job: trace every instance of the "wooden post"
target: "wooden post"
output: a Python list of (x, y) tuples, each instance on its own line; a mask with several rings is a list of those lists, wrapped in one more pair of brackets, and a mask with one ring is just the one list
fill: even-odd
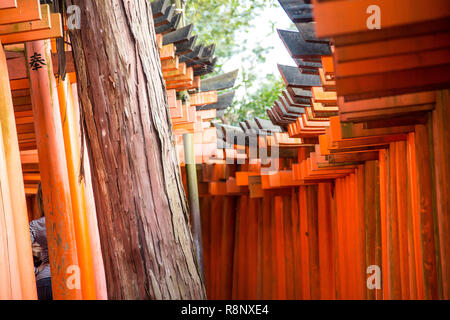
[[(2, 142), (0, 144), (0, 261), (0, 272), (3, 273), (0, 277), (0, 299), (3, 300), (9, 299), (20, 300), (22, 296), (18, 260), (13, 217), (7, 171), (6, 166), (5, 155)], [(0, 130), (0, 141), (2, 141), (2, 134)]]
[(57, 85), (64, 140), (72, 205), (77, 249), (77, 254), (79, 262), (81, 281), (81, 287), (84, 300), (96, 300), (94, 276), (89, 236), (89, 230), (87, 222), (86, 211), (84, 184), (81, 179), (81, 155), (78, 134), (76, 128), (76, 119), (74, 111), (71, 88), (67, 77), (65, 80), (59, 79)]
[(319, 240), (318, 225), (319, 225), (318, 218), (318, 185), (307, 186), (307, 217), (306, 219), (308, 236), (309, 265), (310, 287), (311, 300), (316, 300), (320, 299), (321, 294), (320, 290), (321, 286), (320, 269), (319, 245), (318, 240)]
[(450, 241), (449, 237), (450, 227), (450, 200), (448, 196), (450, 189), (450, 163), (448, 158), (450, 154), (450, 132), (448, 124), (450, 120), (449, 98), (450, 90), (436, 91), (436, 109), (432, 112), (433, 130), (434, 150), (436, 195), (437, 215), (437, 219), (439, 234), (439, 243), (442, 275), (441, 279), (442, 283), (442, 298), (447, 300), (450, 299)]
[(1, 103), (0, 114), (0, 120), (3, 138), (3, 146), (5, 154), (6, 168), (8, 176), (9, 189), (11, 198), (10, 202), (13, 211), (15, 240), (17, 248), (18, 264), (22, 294), (22, 299), (31, 300), (37, 299), (35, 279), (28, 220), (24, 186), (21, 163), (16, 126), (7, 66), (3, 47), (0, 42), (0, 99)]
[(103, 255), (101, 249), (100, 239), (95, 202), (92, 183), (92, 179), (89, 154), (86, 140), (84, 135), (81, 135), (80, 122), (80, 108), (78, 100), (77, 87), (76, 83), (71, 85), (72, 91), (72, 98), (75, 114), (77, 134), (79, 138), (79, 143), (84, 143), (83, 153), (83, 161), (84, 175), (83, 179), (85, 195), (87, 222), (89, 230), (89, 236), (92, 260), (95, 284), (96, 288), (96, 296), (97, 300), (107, 300), (107, 290), (105, 273), (103, 259)]
[(327, 183), (320, 183), (318, 186), (318, 213), (319, 233), (318, 237), (319, 249), (319, 259), (320, 281), (320, 298), (324, 300), (330, 300), (334, 299), (335, 284), (334, 271), (334, 262), (332, 240), (333, 230), (331, 222), (331, 205), (330, 201), (331, 193), (331, 184)]
[(299, 211), (300, 219), (299, 223), (300, 227), (300, 235), (298, 239), (300, 245), (301, 265), (300, 271), (302, 275), (301, 283), (302, 289), (302, 293), (301, 298), (304, 300), (311, 300), (311, 295), (310, 268), (309, 255), (308, 222), (308, 188), (307, 186), (301, 186), (299, 190), (300, 194), (299, 199), (300, 210)]
[[(366, 271), (368, 266), (375, 265), (382, 267), (382, 263), (381, 250), (382, 246), (381, 237), (381, 218), (380, 207), (379, 162), (377, 161), (366, 161), (364, 168), (365, 179), (364, 177), (365, 199), (364, 198), (365, 219), (364, 223), (365, 227), (365, 260), (363, 257), (364, 265), (364, 278), (366, 278)], [(382, 290), (368, 290), (364, 281), (364, 286), (367, 295), (366, 297), (371, 300), (381, 299), (382, 295)]]
[[(220, 268), (219, 272), (221, 287), (215, 289), (219, 292), (218, 298), (222, 300), (231, 299), (232, 295), (233, 271), (233, 265), (229, 262), (233, 260), (234, 241), (236, 209), (236, 197), (224, 197), (223, 201), (224, 201), (222, 218), (219, 223), (219, 227), (222, 231), (221, 240), (221, 245), (218, 251), (220, 252), (219, 267)], [(215, 211), (211, 214), (216, 215), (218, 211)]]
[(26, 43), (26, 50), (30, 81), (30, 88), (39, 159), (44, 208), (46, 221), (49, 255), (52, 281), (53, 298), (57, 300), (81, 299), (82, 297), (79, 275), (79, 269), (77, 255), (67, 164), (64, 150), (64, 143), (56, 84), (52, 66), (49, 41), (35, 41)]

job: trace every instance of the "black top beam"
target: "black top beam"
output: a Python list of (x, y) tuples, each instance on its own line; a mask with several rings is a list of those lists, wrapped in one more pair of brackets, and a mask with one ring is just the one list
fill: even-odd
[(154, 18), (154, 23), (155, 27), (156, 27), (169, 23), (174, 15), (175, 11), (175, 5), (174, 7), (173, 5), (168, 7), (163, 15), (157, 18)]
[(308, 99), (312, 98), (312, 94), (311, 90), (304, 89), (292, 87), (287, 87), (287, 90), (291, 96), (297, 98)]
[(194, 35), (186, 41), (176, 45), (176, 55), (180, 56), (181, 55), (188, 54), (192, 52), (193, 52), (198, 36), (196, 35)]
[(283, 131), (281, 127), (275, 125), (269, 120), (264, 119), (257, 117), (255, 117), (255, 121), (259, 128), (268, 132), (281, 132)]
[(316, 37), (315, 30), (315, 22), (309, 22), (307, 23), (296, 23), (296, 26), (303, 38), (306, 42), (314, 42), (319, 43), (328, 44), (330, 43), (330, 39), (329, 38), (319, 39)]
[(313, 62), (305, 61), (301, 59), (294, 59), (294, 60), (299, 67), (302, 73), (307, 74), (312, 74), (317, 75), (319, 74), (319, 70), (318, 69), (322, 67), (322, 64), (319, 62)]
[(294, 23), (301, 22), (309, 22), (313, 21), (313, 17), (312, 6), (309, 1), (295, 0), (278, 0), (280, 4), (283, 8), (289, 17)]
[(210, 64), (205, 64), (200, 68), (194, 68), (194, 76), (202, 76), (213, 72), (217, 62), (217, 58), (218, 57), (214, 58)]
[[(155, 27), (155, 30), (156, 34), (164, 34), (164, 35), (169, 33), (176, 32), (177, 29), (180, 24), (182, 16), (181, 13), (177, 13), (179, 14), (175, 14), (171, 19), (169, 23), (164, 24), (157, 27)], [(163, 44), (165, 44), (164, 42), (164, 38), (163, 40)]]
[(151, 7), (153, 16), (153, 18), (157, 18), (163, 16), (163, 15), (166, 11), (166, 10), (171, 4), (170, 0), (156, 0), (151, 3)]
[(322, 43), (308, 42), (304, 40), (300, 32), (291, 31), (285, 30), (278, 30), (278, 33), (290, 54), (293, 58), (310, 59), (317, 59), (324, 55), (331, 55), (331, 50), (329, 45)]
[(310, 88), (314, 86), (322, 86), (321, 80), (319, 76), (315, 75), (302, 74), (298, 68), (296, 67), (282, 65), (278, 65), (279, 70), (287, 86), (290, 86), (298, 88)]
[(201, 56), (204, 49), (204, 45), (202, 44), (198, 45), (197, 45), (192, 52), (185, 54), (179, 56), (179, 61), (180, 63), (187, 62), (193, 62), (199, 60), (200, 56)]
[(189, 24), (189, 25), (178, 29), (165, 35), (163, 38), (163, 45), (168, 45), (166, 44), (174, 43), (175, 45), (190, 40), (193, 29), (193, 24)]
[(204, 92), (209, 91), (218, 91), (228, 89), (233, 87), (237, 78), (239, 69), (234, 71), (226, 73), (216, 76), (205, 79), (202, 80), (200, 86), (200, 91)]

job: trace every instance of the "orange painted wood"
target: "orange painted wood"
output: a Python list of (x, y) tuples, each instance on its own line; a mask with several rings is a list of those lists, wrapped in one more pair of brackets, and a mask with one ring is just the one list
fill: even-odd
[(1, 10), (6, 9), (13, 8), (17, 7), (17, 0), (1, 0), (0, 3), (0, 8)]
[(319, 242), (318, 217), (318, 189), (317, 185), (313, 186), (307, 186), (307, 218), (308, 240), (309, 264), (310, 287), (311, 299), (316, 300), (320, 299), (321, 295), (321, 291), (320, 290), (321, 286), (320, 269)]
[(62, 125), (66, 156), (72, 206), (78, 258), (81, 276), (81, 287), (84, 300), (96, 300), (96, 291), (90, 243), (89, 234), (89, 229), (87, 220), (86, 207), (84, 184), (80, 179), (81, 171), (81, 148), (78, 136), (77, 123), (71, 88), (68, 78), (64, 80), (59, 80), (57, 86), (61, 118), (63, 120)]
[(50, 29), (51, 25), (50, 14), (50, 8), (48, 4), (44, 4), (46, 5), (41, 5), (41, 9), (42, 19), (34, 21), (3, 25), (0, 25), (0, 36), (16, 33), (46, 29)]
[(339, 107), (341, 113), (350, 112), (357, 112), (373, 110), (384, 110), (392, 108), (396, 108), (404, 106), (412, 106), (419, 105), (434, 104), (436, 100), (434, 91), (427, 92), (423, 92), (408, 94), (387, 97), (383, 97), (371, 99), (346, 102), (341, 96), (339, 99)]
[[(369, 292), (367, 292), (366, 277), (367, 266), (372, 264), (367, 253), (373, 251), (367, 248), (370, 243), (371, 237), (369, 237), (371, 230), (376, 230), (379, 225), (378, 221), (370, 216), (370, 213), (374, 212), (376, 217), (378, 203), (376, 201), (370, 202), (371, 197), (376, 198), (377, 191), (376, 176), (371, 169), (368, 173), (367, 167), (370, 167), (370, 163), (366, 161), (365, 165), (359, 165), (355, 171), (355, 177), (353, 187), (354, 189), (353, 196), (355, 203), (355, 227), (354, 238), (357, 239), (357, 258), (355, 262), (355, 269), (357, 285), (357, 290), (359, 299), (371, 299)], [(371, 166), (371, 168), (376, 167), (377, 164)], [(368, 214), (366, 214), (366, 208), (368, 207)]]
[[(33, 300), (37, 298), (30, 238), (27, 211), (22, 173), (20, 154), (12, 100), (5, 55), (0, 42), (0, 100), (2, 104), (0, 115), (0, 120), (2, 131), (2, 140), (3, 145), (9, 190), (10, 200), (14, 221), (14, 231), (17, 254), (18, 268), (20, 274), (21, 296), (24, 299)], [(4, 195), (4, 201), (8, 201), (5, 193)]]
[(332, 56), (322, 56), (321, 59), (322, 67), (326, 75), (333, 75), (334, 73), (334, 57)]
[(163, 46), (163, 35), (161, 34), (156, 34), (156, 40), (158, 47), (159, 50), (161, 50)]
[(275, 188), (288, 187), (298, 186), (302, 184), (302, 183), (303, 182), (294, 180), (293, 173), (291, 170), (282, 170), (284, 171), (279, 171), (273, 174), (266, 175), (262, 175), (262, 188), (265, 189)]
[(400, 268), (402, 295), (402, 299), (410, 299), (410, 286), (408, 252), (408, 234), (407, 211), (407, 195), (406, 191), (407, 181), (407, 167), (405, 164), (407, 160), (406, 147), (406, 141), (402, 141), (397, 143), (396, 157), (395, 161), (396, 165), (395, 169), (396, 173), (397, 191), (393, 191), (397, 193), (397, 210), (399, 230), (399, 246)]
[[(95, 203), (94, 194), (92, 184), (92, 178), (89, 155), (87, 148), (84, 148), (84, 177), (83, 182), (85, 185), (85, 196), (87, 220), (89, 231), (89, 236), (93, 268), (96, 291), (96, 300), (107, 300), (107, 289), (103, 258), (101, 248), (99, 231), (98, 227)], [(78, 103), (78, 97), (76, 93), (76, 84), (72, 84), (72, 92), (74, 96), (74, 102), (75, 110), (79, 110)], [(79, 119), (79, 114), (76, 118)], [(86, 141), (84, 141), (84, 142), (86, 146)]]
[[(180, 100), (175, 100), (175, 106), (169, 108), (170, 114), (172, 119), (181, 118), (183, 117), (183, 108), (182, 101)], [(172, 91), (176, 91), (174, 90), (169, 90), (168, 92)], [(175, 97), (176, 99), (176, 96)]]
[(0, 189), (1, 193), (0, 200), (0, 259), (2, 260), (0, 263), (0, 271), (5, 273), (0, 276), (1, 281), (0, 295), (0, 299), (5, 300), (18, 300), (22, 299), (21, 279), (19, 265), (18, 248), (16, 244), (16, 238), (14, 224), (14, 213), (12, 207), (10, 191), (8, 179), (8, 172), (6, 166), (5, 151), (3, 147), (3, 137), (0, 130), (0, 159)]
[(388, 259), (389, 269), (388, 274), (389, 278), (390, 294), (391, 299), (402, 299), (402, 284), (400, 272), (401, 272), (400, 264), (399, 231), (398, 213), (397, 190), (396, 159), (398, 150), (396, 142), (390, 144), (389, 153), (389, 168), (388, 183), (389, 187), (388, 192), (388, 217), (387, 221), (388, 225)]
[(237, 171), (239, 172), (236, 172), (236, 184), (239, 186), (248, 186), (249, 184), (249, 177), (252, 176), (259, 176), (260, 174), (261, 173), (257, 172), (241, 171)]
[(29, 80), (27, 79), (21, 79), (17, 80), (12, 80), (10, 81), (10, 85), (11, 91), (24, 89), (28, 89), (29, 87)]
[(179, 65), (178, 57), (176, 55), (175, 59), (170, 59), (162, 61), (161, 62), (162, 69), (163, 73), (166, 72), (171, 71), (175, 71), (178, 69)]
[[(218, 299), (219, 294), (220, 290), (219, 280), (220, 272), (220, 260), (219, 262), (221, 251), (220, 240), (221, 216), (222, 216), (221, 212), (223, 208), (224, 204), (224, 197), (217, 197), (217, 200), (213, 204), (213, 209), (211, 219), (211, 227), (212, 225), (211, 234), (211, 260), (210, 265), (211, 271), (211, 281), (213, 285), (211, 296), (210, 299)], [(220, 205), (220, 207), (217, 206)]]
[(302, 278), (301, 269), (301, 261), (300, 240), (299, 242), (300, 237), (299, 220), (300, 216), (299, 203), (299, 188), (292, 188), (291, 203), (291, 214), (292, 228), (291, 230), (293, 242), (293, 262), (295, 271), (293, 275), (292, 280), (294, 283), (294, 299), (299, 300), (302, 296)]
[(172, 89), (176, 89), (177, 92), (185, 90), (188, 90), (193, 84), (193, 82), (191, 81), (187, 81), (182, 83), (176, 84), (167, 85), (167, 89), (171, 90)]
[(414, 37), (414, 40), (410, 37), (390, 39), (376, 42), (360, 43), (336, 48), (335, 53), (336, 61), (340, 63), (348, 61), (390, 56), (415, 52), (421, 52), (441, 48), (445, 48), (450, 46), (450, 36), (449, 32), (442, 32)]
[(178, 66), (178, 68), (170, 71), (164, 71), (163, 69), (163, 77), (165, 78), (169, 78), (178, 76), (182, 75), (186, 75), (187, 71), (186, 63), (179, 63)]
[(213, 109), (209, 110), (201, 110), (196, 112), (197, 115), (200, 116), (202, 121), (204, 122), (208, 120), (212, 120), (212, 119), (216, 118), (216, 109)]
[(177, 91), (186, 90), (190, 90), (199, 89), (201, 80), (200, 76), (195, 76), (193, 81), (192, 84), (188, 84), (181, 86), (177, 88)]
[(430, 51), (409, 53), (399, 55), (368, 59), (337, 63), (336, 66), (336, 75), (338, 84), (340, 78), (387, 72), (393, 72), (399, 70), (403, 70), (420, 68), (444, 65), (450, 63), (450, 49), (443, 48)]
[(326, 91), (331, 90), (335, 90), (336, 88), (336, 83), (334, 79), (334, 76), (326, 75), (324, 69), (322, 68), (320, 68), (318, 69), (320, 78), (322, 83), (323, 89)]
[(176, 93), (176, 91), (174, 90), (167, 90), (167, 96), (169, 108), (173, 108), (177, 106)]
[(427, 68), (423, 68), (399, 70), (394, 72), (388, 72), (342, 78), (336, 80), (337, 93), (341, 96), (345, 96), (350, 100), (368, 99), (381, 96), (389, 96), (421, 91), (428, 91), (437, 88), (445, 87), (450, 81), (450, 75), (449, 77), (450, 67), (447, 65), (433, 66)]
[(274, 299), (274, 295), (275, 285), (273, 279), (276, 275), (275, 271), (272, 266), (271, 262), (273, 258), (272, 255), (274, 242), (273, 235), (271, 231), (272, 226), (271, 222), (272, 200), (272, 196), (268, 194), (263, 198), (262, 203), (262, 248), (262, 258), (262, 296), (261, 298), (265, 300)]
[(286, 272), (284, 244), (284, 236), (285, 228), (284, 230), (283, 207), (283, 198), (280, 196), (275, 196), (273, 199), (274, 203), (274, 207), (272, 213), (272, 232), (274, 251), (272, 260), (274, 273), (276, 281), (275, 290), (273, 293), (273, 298), (277, 300), (282, 300), (286, 299)]
[(233, 282), (232, 299), (246, 299), (246, 277), (244, 268), (245, 266), (245, 233), (244, 228), (246, 216), (243, 212), (247, 212), (247, 208), (248, 204), (247, 202), (248, 198), (245, 196), (239, 198), (239, 202), (237, 207), (238, 213), (236, 216), (235, 247), (234, 251), (233, 268)]
[(165, 77), (165, 78), (167, 85), (171, 85), (182, 84), (188, 82), (193, 81), (194, 74), (193, 72), (193, 68), (187, 68), (186, 72), (183, 74), (175, 75), (171, 77)]
[(343, 194), (342, 190), (343, 186), (344, 178), (336, 179), (336, 206), (335, 219), (336, 237), (335, 241), (336, 245), (336, 263), (337, 261), (336, 270), (336, 275), (337, 299), (344, 299), (348, 298), (346, 287), (347, 286), (345, 258), (344, 254), (345, 250), (344, 235), (344, 227), (342, 222)]
[(220, 253), (221, 253), (220, 266), (221, 267), (220, 274), (220, 281), (221, 285), (218, 289), (220, 299), (231, 299), (232, 295), (232, 286), (233, 280), (232, 275), (232, 265), (230, 262), (233, 258), (234, 245), (235, 225), (236, 215), (235, 210), (236, 208), (235, 199), (231, 197), (225, 197), (224, 202), (225, 204), (221, 224), (222, 233)]
[(334, 281), (334, 289), (333, 293), (334, 299), (340, 299), (341, 294), (340, 289), (340, 276), (339, 272), (340, 268), (338, 257), (339, 252), (338, 237), (337, 218), (338, 188), (337, 188), (339, 181), (337, 178), (334, 185), (334, 189), (332, 189), (330, 205), (330, 216), (331, 228), (333, 231), (331, 235), (332, 245), (332, 249), (331, 247), (333, 253), (332, 257), (333, 261), (333, 269), (332, 269)]
[(40, 168), (42, 180), (43, 199), (46, 218), (50, 263), (52, 274), (52, 286), (53, 296), (55, 300), (72, 299), (82, 299), (81, 289), (76, 288), (70, 289), (67, 285), (68, 278), (71, 274), (71, 266), (78, 266), (75, 235), (66, 158), (64, 151), (64, 141), (55, 80), (53, 76), (51, 63), (49, 42), (39, 41), (26, 43), (28, 55), (27, 59), (30, 63), (30, 57), (36, 52), (46, 59), (46, 64), (39, 69), (30, 71), (30, 82), (33, 93), (32, 100), (36, 128), (37, 144), (39, 152)]
[(435, 234), (432, 187), (431, 154), (429, 142), (429, 131), (426, 125), (417, 125), (415, 130), (416, 156), (416, 161), (418, 188), (421, 236), (423, 264), (424, 292), (424, 299), (439, 299), (439, 292), (437, 274), (437, 257), (435, 245)]
[(407, 146), (407, 157), (408, 189), (408, 198), (409, 208), (408, 212), (409, 244), (410, 264), (411, 270), (410, 275), (411, 291), (411, 298), (414, 299), (423, 300), (424, 296), (423, 283), (422, 248), (421, 250), (419, 212), (418, 197), (417, 174), (415, 148), (415, 135), (413, 132), (408, 135)]
[(8, 68), (8, 72), (10, 81), (12, 80), (25, 79), (28, 77), (27, 74), (27, 70), (25, 58), (24, 56), (21, 56), (10, 59), (7, 59)]
[(450, 191), (450, 164), (447, 157), (450, 153), (450, 144), (448, 123), (450, 122), (450, 113), (448, 109), (449, 103), (449, 90), (436, 91), (436, 107), (432, 114), (434, 149), (434, 156), (436, 184), (436, 193), (437, 215), (440, 244), (440, 251), (442, 279), (442, 285), (443, 299), (450, 299), (450, 241), (449, 239), (450, 221), (448, 213), (450, 210), (450, 202), (447, 196)]
[(301, 272), (301, 286), (302, 290), (301, 295), (301, 299), (306, 300), (311, 299), (311, 293), (310, 289), (311, 285), (310, 280), (309, 255), (308, 234), (308, 220), (307, 197), (307, 187), (302, 185), (299, 189), (299, 199), (300, 217), (299, 221), (300, 227), (300, 235), (298, 240), (300, 244), (300, 267), (299, 271)]
[(314, 102), (319, 103), (323, 103), (329, 105), (336, 105), (337, 101), (337, 98), (336, 91), (324, 91), (324, 87), (312, 87), (311, 90), (313, 97)]
[(259, 199), (254, 199), (248, 198), (248, 211), (240, 213), (246, 216), (244, 228), (243, 228), (245, 235), (245, 259), (243, 259), (244, 267), (245, 271), (247, 288), (246, 293), (246, 299), (257, 299), (257, 277), (258, 243), (259, 242), (258, 233)]
[(355, 299), (355, 295), (356, 291), (354, 287), (354, 274), (352, 268), (351, 254), (353, 253), (354, 249), (350, 242), (351, 238), (350, 235), (352, 226), (349, 217), (350, 212), (352, 212), (350, 197), (353, 191), (350, 188), (350, 182), (351, 176), (347, 176), (342, 179), (343, 181), (341, 199), (342, 203), (341, 212), (342, 241), (343, 261), (342, 260), (343, 266), (342, 270), (344, 270), (343, 281), (344, 297), (347, 299)]
[(174, 59), (175, 57), (175, 50), (173, 42), (172, 44), (164, 45), (160, 51), (160, 57), (161, 61), (169, 59)]
[(295, 193), (295, 189), (291, 187), (289, 195), (283, 196), (283, 210), (282, 215), (284, 219), (283, 223), (285, 231), (284, 233), (285, 253), (286, 277), (286, 295), (287, 299), (295, 299), (296, 293), (296, 284), (294, 278), (297, 271), (296, 267), (295, 260), (294, 248), (295, 244), (293, 236), (293, 228), (294, 228), (292, 220), (293, 209), (297, 210), (297, 205), (294, 204), (295, 208), (292, 208), (292, 204), (296, 202), (291, 199), (296, 198)]
[(38, 0), (17, 0), (17, 7), (15, 8), (5, 9), (1, 10), (0, 15), (0, 25), (25, 22), (30, 21), (39, 20), (43, 17), (41, 16), (40, 1)]
[(207, 92), (203, 92), (190, 95), (190, 102), (191, 106), (198, 106), (216, 103), (217, 101), (217, 91), (211, 91)]
[(363, 186), (358, 186), (357, 190), (364, 187), (364, 196), (362, 200), (364, 207), (364, 215), (359, 228), (365, 230), (365, 261), (361, 276), (361, 286), (366, 289), (366, 295), (362, 296), (372, 300), (380, 300), (383, 296), (383, 285), (381, 290), (375, 289), (369, 290), (365, 284), (365, 281), (368, 276), (366, 273), (367, 268), (373, 264), (382, 268), (382, 225), (381, 200), (381, 189), (379, 177), (381, 173), (380, 164), (377, 160), (365, 162), (364, 171)]

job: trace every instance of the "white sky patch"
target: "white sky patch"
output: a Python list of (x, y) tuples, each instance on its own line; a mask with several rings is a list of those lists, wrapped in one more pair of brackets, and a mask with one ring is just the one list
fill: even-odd
[[(290, 56), (282, 41), (279, 37), (276, 29), (297, 30), (292, 28), (293, 24), (283, 9), (278, 5), (274, 8), (266, 8), (261, 15), (255, 18), (252, 23), (253, 27), (243, 31), (236, 33), (236, 39), (240, 39), (242, 44), (246, 40), (246, 45), (242, 45), (239, 54), (235, 54), (231, 59), (225, 62), (223, 68), (224, 72), (228, 72), (238, 68), (241, 70), (246, 67), (245, 62), (242, 58), (251, 54), (253, 49), (259, 45), (265, 48), (270, 47), (274, 47), (265, 56), (267, 62), (258, 64), (255, 71), (259, 79), (264, 80), (267, 74), (272, 74), (279, 76), (280, 74), (276, 64), (281, 64), (295, 66), (295, 62)], [(235, 99), (239, 99), (244, 95), (244, 90), (238, 90), (237, 95)], [(252, 91), (258, 89), (256, 84)], [(274, 30), (272, 30), (272, 21), (274, 24)]]

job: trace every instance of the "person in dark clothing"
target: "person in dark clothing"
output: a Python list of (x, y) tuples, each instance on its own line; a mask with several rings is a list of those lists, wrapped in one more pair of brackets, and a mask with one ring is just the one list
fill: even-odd
[(44, 213), (43, 206), (41, 185), (39, 184), (37, 196), (38, 200), (38, 206), (42, 217), (38, 219), (31, 222), (29, 226), (32, 245), (36, 243), (40, 246), (40, 264), (36, 267), (35, 265), (36, 284), (37, 286), (38, 300), (52, 300), (52, 296), (51, 277), (49, 261), (47, 242), (47, 237)]

